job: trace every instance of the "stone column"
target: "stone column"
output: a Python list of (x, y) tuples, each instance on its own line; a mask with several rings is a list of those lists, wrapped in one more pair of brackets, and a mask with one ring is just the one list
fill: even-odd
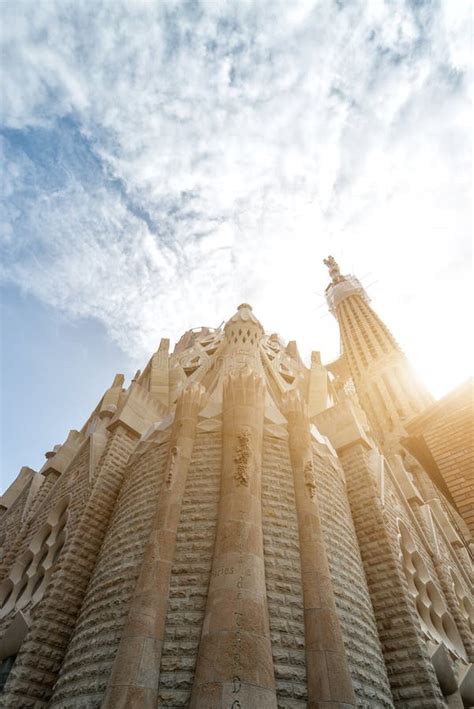
[(72, 634), (100, 547), (104, 538), (124, 474), (126, 463), (139, 437), (138, 433), (121, 425), (120, 420), (111, 433), (101, 463), (96, 482), (76, 528), (68, 532), (70, 538), (66, 544), (61, 558), (42, 599), (35, 610), (31, 626), (7, 681), (0, 703), (1, 707), (33, 707), (37, 709), (48, 705), (67, 646)]
[(203, 405), (204, 389), (200, 384), (193, 384), (184, 390), (178, 402), (171, 438), (167, 466), (157, 507), (136, 586), (102, 707), (109, 709), (144, 709), (157, 707), (160, 663), (164, 635), (171, 572), (181, 511), (181, 505), (194, 444), (198, 414)]
[[(105, 393), (100, 406), (99, 416), (109, 422), (107, 428), (109, 434), (88, 499), (75, 527), (68, 524), (66, 541), (55, 570), (42, 598), (32, 614), (32, 623), (6, 684), (4, 692), (0, 700), (0, 706), (38, 709), (49, 705), (67, 648), (73, 634), (87, 588), (120, 491), (129, 458), (140, 437), (148, 427), (162, 415), (163, 407), (157, 404), (145, 390), (135, 383), (125, 393), (122, 389), (123, 375), (118, 374), (115, 378), (112, 387)], [(62, 454), (60, 449), (53, 460)]]
[(194, 709), (246, 708), (273, 709), (277, 708), (266, 593), (263, 547), (261, 501), (261, 470), (265, 390), (263, 381), (259, 375), (247, 367), (234, 374), (230, 373), (224, 381), (223, 404), (223, 461), (218, 523), (212, 572), (190, 707)]
[(309, 420), (306, 406), (297, 391), (290, 391), (286, 399), (290, 452), (294, 479), (295, 497), (298, 520), (303, 590), (306, 658), (308, 689), (308, 708), (313, 709), (324, 707), (342, 708), (357, 706), (354, 694), (339, 621), (336, 610), (333, 588), (323, 536), (317, 499), (316, 478), (314, 474)]

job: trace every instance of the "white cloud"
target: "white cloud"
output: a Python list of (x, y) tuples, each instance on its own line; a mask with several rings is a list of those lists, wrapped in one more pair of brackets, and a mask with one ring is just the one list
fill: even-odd
[[(58, 119), (72, 115), (104, 166), (103, 181), (90, 187), (69, 153), (62, 184), (49, 191), (31, 182), (31, 160), (18, 149), (8, 156), (6, 188), (16, 195), (3, 219), (10, 256), (3, 276), (74, 316), (91, 315), (101, 320), (121, 346), (138, 358), (150, 353), (162, 333), (176, 338), (184, 329), (200, 324), (218, 324), (241, 300), (250, 300), (266, 326), (300, 342), (304, 351), (321, 348), (326, 358), (337, 355), (337, 331), (318, 305), (328, 278), (320, 260), (330, 252), (340, 257), (342, 268), (375, 277), (374, 304), (420, 366), (429, 370), (430, 352), (441, 345), (446, 363), (456, 351), (459, 373), (470, 367), (462, 324), (453, 314), (468, 301), (471, 221), (470, 192), (469, 16), (467, 4), (445, 0), (441, 4), (366, 2), (219, 2), (189, 3), (104, 2), (3, 3), (4, 41), (9, 70), (4, 78), (3, 121), (21, 132), (40, 125), (54, 135)], [(416, 314), (427, 321), (437, 315), (421, 344)], [(25, 212), (29, 229), (16, 234), (18, 208)]]

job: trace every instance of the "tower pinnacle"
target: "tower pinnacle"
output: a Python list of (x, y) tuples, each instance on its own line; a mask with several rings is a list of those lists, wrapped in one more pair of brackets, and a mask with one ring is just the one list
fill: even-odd
[(352, 275), (341, 275), (339, 266), (333, 257), (329, 256), (324, 262), (329, 269), (332, 281), (326, 289), (326, 297), (329, 308), (338, 321), (341, 335), (342, 354), (345, 358), (360, 401), (372, 423), (374, 431), (384, 439), (387, 433), (401, 432), (405, 421), (422, 411), (433, 399), (418, 380), (407, 359), (391, 332), (369, 304), (369, 299), (358, 279)]
[(241, 340), (243, 344), (250, 342), (253, 344), (261, 339), (264, 331), (262, 325), (253, 313), (251, 305), (243, 303), (237, 307), (237, 311), (227, 322), (224, 329), (227, 333), (232, 333), (230, 336), (236, 340)]
[(341, 282), (344, 278), (340, 272), (340, 268), (334, 257), (330, 255), (325, 259), (323, 260), (325, 265), (328, 267), (331, 278), (334, 284)]
[(227, 322), (224, 327), (225, 339), (227, 344), (225, 352), (228, 357), (226, 361), (228, 370), (233, 369), (242, 369), (245, 364), (253, 371), (260, 371), (262, 365), (259, 354), (259, 344), (264, 334), (264, 330), (261, 324), (252, 311), (252, 307), (246, 303), (242, 303), (237, 307), (237, 311)]

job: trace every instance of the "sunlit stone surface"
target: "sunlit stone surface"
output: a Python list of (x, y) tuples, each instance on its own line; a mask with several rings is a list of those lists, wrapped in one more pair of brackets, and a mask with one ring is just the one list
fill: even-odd
[(468, 707), (473, 705), (473, 607), (469, 524), (472, 532), (472, 412), (461, 389), (438, 405), (420, 383), (387, 327), (372, 308), (356, 277), (342, 274), (332, 256), (327, 258), (331, 281), (326, 291), (329, 308), (340, 324), (342, 357), (326, 366), (314, 351), (309, 369), (300, 358), (296, 344), (266, 331), (249, 304), (241, 304), (221, 329), (203, 328), (185, 333), (171, 352), (167, 338), (128, 385), (118, 373), (80, 430), (72, 430), (63, 444), (52, 446), (39, 473), (25, 467), (1, 500), (0, 621), (1, 707), (178, 707), (243, 709), (385, 707)]

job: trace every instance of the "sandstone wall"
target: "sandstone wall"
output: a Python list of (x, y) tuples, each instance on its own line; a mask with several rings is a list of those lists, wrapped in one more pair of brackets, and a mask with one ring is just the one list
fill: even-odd
[[(40, 489), (40, 495), (46, 494), (43, 500), (27, 523), (22, 525), (21, 512), (23, 506), (20, 499), (16, 501), (11, 512), (13, 519), (8, 525), (9, 544), (6, 548), (3, 560), (1, 581), (7, 578), (14, 562), (25, 554), (28, 550), (32, 541), (46, 524), (48, 517), (62, 499), (67, 498), (69, 502), (66, 530), (66, 539), (63, 551), (68, 547), (82, 510), (90, 492), (89, 479), (89, 446), (85, 444), (64, 474), (57, 479), (49, 478)], [(10, 613), (0, 618), (0, 636), (4, 634), (15, 612), (14, 608)], [(23, 610), (28, 611), (29, 605)], [(58, 568), (61, 561), (59, 557)], [(6, 517), (5, 523), (9, 522)], [(33, 607), (33, 618), (35, 612)]]
[(458, 508), (472, 535), (474, 536), (474, 400), (473, 381), (471, 380), (435, 404), (424, 414), (419, 417), (409, 427), (415, 434), (422, 435), (441, 473)]
[[(67, 646), (71, 638), (99, 551), (108, 527), (110, 518), (122, 480), (126, 463), (136, 442), (136, 435), (123, 427), (117, 427), (110, 435), (100, 463), (100, 469), (92, 489), (81, 509), (77, 509), (77, 523), (67, 531), (67, 542), (60, 556), (58, 567), (47, 586), (43, 597), (36, 608), (33, 622), (23, 643), (7, 682), (2, 700), (3, 706), (46, 707), (50, 701)], [(74, 504), (77, 508), (79, 497), (73, 489)]]
[(401, 566), (401, 554), (398, 539), (397, 518), (401, 516), (417, 536), (412, 524), (390, 484), (385, 492), (384, 505), (370, 470), (367, 451), (360, 445), (356, 445), (341, 454), (347, 481), (350, 504), (376, 619), (379, 636), (381, 641), (395, 705), (412, 709), (445, 707), (445, 703), (430, 660), (413, 601), (408, 593), (406, 581)]
[(211, 571), (216, 528), (222, 453), (220, 432), (196, 435), (192, 460), (188, 473), (186, 489), (183, 501), (174, 562), (172, 570), (165, 636), (161, 660), (159, 691), (159, 707), (178, 707), (187, 706), (190, 699)]
[(278, 705), (282, 709), (302, 709), (307, 706), (306, 661), (305, 657), (303, 603), (297, 517), (295, 503), (294, 486), (287, 441), (266, 436), (264, 443), (262, 478), (262, 500), (265, 570), (273, 656)]
[(158, 495), (169, 445), (165, 444), (160, 447), (152, 447), (134, 461), (127, 471), (84, 601), (74, 634), (69, 645), (53, 697), (51, 706), (62, 707), (99, 707), (104, 693), (137, 577)]
[(17, 550), (21, 540), (17, 537), (28, 514), (28, 506), (31, 480), (24, 488), (8, 509), (2, 512), (0, 518), (0, 582), (4, 577), (11, 565), (12, 561), (16, 558)]
[(358, 707), (392, 707), (393, 703), (371, 602), (347, 496), (345, 479), (341, 464), (332, 456), (322, 456), (316, 447), (313, 452), (314, 469), (316, 474), (318, 486), (318, 497), (325, 540), (336, 599), (336, 604), (340, 619)]

